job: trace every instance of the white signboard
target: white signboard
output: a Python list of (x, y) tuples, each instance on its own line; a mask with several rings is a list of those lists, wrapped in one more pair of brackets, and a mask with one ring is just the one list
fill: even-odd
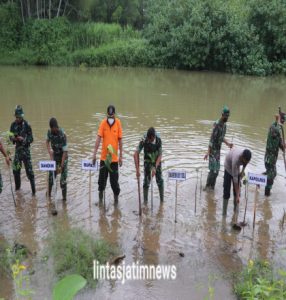
[(168, 179), (172, 180), (181, 181), (185, 181), (186, 179), (186, 171), (173, 170), (169, 170), (171, 171), (168, 171)]
[(41, 171), (55, 171), (56, 169), (56, 163), (57, 162), (53, 161), (49, 160), (51, 161), (40, 161), (39, 163), (39, 167)]
[(257, 185), (266, 186), (267, 182), (267, 176), (265, 175), (250, 173), (248, 173), (248, 183), (251, 184)]
[(96, 161), (94, 165), (93, 164), (92, 160), (88, 160), (84, 159), (82, 161), (82, 170), (94, 171), (98, 171), (99, 169), (99, 165), (98, 160)]

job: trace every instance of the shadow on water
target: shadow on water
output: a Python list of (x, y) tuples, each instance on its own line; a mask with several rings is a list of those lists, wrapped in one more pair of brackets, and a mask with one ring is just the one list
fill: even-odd
[[(3, 191), (0, 197), (0, 235), (11, 244), (15, 241), (27, 245), (31, 252), (36, 254), (32, 264), (36, 274), (31, 276), (31, 282), (36, 293), (35, 299), (49, 298), (55, 279), (50, 265), (41, 264), (41, 256), (47, 246), (46, 238), (59, 226), (64, 228), (79, 227), (95, 236), (103, 238), (119, 249), (126, 257), (124, 261), (126, 265), (137, 261), (141, 264), (175, 265), (177, 269), (177, 280), (144, 280), (120, 282), (100, 281), (96, 290), (85, 290), (76, 299), (144, 299), (191, 299), (203, 299), (208, 296), (210, 287), (214, 289), (214, 299), (233, 299), (231, 276), (232, 272), (241, 270), (250, 258), (260, 257), (273, 260), (280, 267), (285, 247), (285, 235), (279, 226), (283, 211), (286, 180), (283, 162), (280, 156), (277, 165), (278, 175), (270, 198), (266, 200), (262, 189), (255, 193), (255, 187), (249, 187), (249, 197), (246, 218), (247, 225), (239, 232), (232, 230), (233, 204), (230, 198), (227, 218), (222, 218), (222, 204), (223, 162), (217, 181), (215, 193), (202, 192), (207, 176), (207, 164), (203, 159), (208, 143), (213, 121), (219, 117), (222, 105), (227, 104), (231, 109), (226, 138), (233, 141), (236, 147), (249, 147), (254, 154), (248, 170), (259, 173), (264, 171), (264, 157), (266, 134), (279, 105), (286, 108), (286, 84), (284, 77), (263, 78), (247, 77), (215, 73), (138, 69), (105, 68), (81, 70), (74, 68), (25, 68), (1, 67), (0, 78), (1, 100), (0, 132), (7, 131), (13, 119), (13, 110), (16, 104), (23, 104), (26, 117), (33, 129), (34, 141), (31, 149), (33, 165), (36, 177), (37, 195), (32, 199), (28, 181), (22, 169), (22, 189), (16, 193), (17, 208), (13, 205), (7, 168), (2, 164)], [(114, 207), (112, 191), (107, 183), (105, 210), (98, 203), (97, 181), (98, 173), (90, 173), (80, 170), (80, 159), (91, 159), (99, 122), (105, 117), (106, 106), (110, 103), (114, 104), (123, 126), (124, 140), (123, 166), (119, 169), (121, 191), (118, 208)], [(151, 212), (150, 203), (144, 208), (142, 218), (138, 217), (138, 199), (133, 154), (142, 136), (150, 126), (154, 126), (161, 136), (163, 143), (163, 172), (165, 183), (165, 202), (160, 205), (158, 189), (154, 183), (154, 206)], [(69, 149), (68, 198), (66, 204), (62, 203), (58, 189), (58, 216), (52, 217), (49, 203), (46, 197), (47, 175), (39, 171), (38, 162), (49, 158), (44, 144), (50, 116), (55, 116), (67, 133)], [(182, 169), (187, 171), (187, 180), (178, 185), (177, 224), (174, 223), (175, 199), (175, 183), (167, 180), (167, 172), (171, 169)], [(0, 281), (0, 296), (10, 299), (12, 294), (12, 282)], [(242, 194), (238, 220), (243, 220), (245, 200)], [(257, 204), (255, 229), (252, 225), (255, 196)], [(228, 150), (223, 144), (221, 155), (222, 163)]]

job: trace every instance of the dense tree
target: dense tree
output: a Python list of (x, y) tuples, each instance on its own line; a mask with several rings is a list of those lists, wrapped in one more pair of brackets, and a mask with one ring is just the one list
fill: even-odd
[(196, 70), (213, 70), (256, 75), (266, 75), (276, 73), (286, 73), (286, 0), (110, 0), (0, 0), (0, 51), (7, 54), (1, 57), (3, 62), (13, 60), (19, 63), (58, 64), (85, 64), (94, 66), (103, 65), (138, 65)]

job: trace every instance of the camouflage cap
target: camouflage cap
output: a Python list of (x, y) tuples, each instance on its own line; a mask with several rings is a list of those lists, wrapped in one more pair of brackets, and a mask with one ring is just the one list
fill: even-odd
[(23, 119), (24, 115), (23, 109), (21, 105), (17, 105), (15, 108), (15, 117), (22, 117)]
[(230, 110), (229, 109), (225, 104), (222, 110), (222, 115), (229, 115), (230, 114)]

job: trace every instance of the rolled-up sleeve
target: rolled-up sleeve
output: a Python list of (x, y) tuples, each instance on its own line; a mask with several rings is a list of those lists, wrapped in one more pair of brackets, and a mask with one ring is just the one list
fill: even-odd
[(103, 138), (104, 130), (103, 131), (104, 124), (103, 123), (105, 120), (101, 122), (98, 130), (98, 134), (97, 132), (98, 136), (100, 136), (102, 138)]

